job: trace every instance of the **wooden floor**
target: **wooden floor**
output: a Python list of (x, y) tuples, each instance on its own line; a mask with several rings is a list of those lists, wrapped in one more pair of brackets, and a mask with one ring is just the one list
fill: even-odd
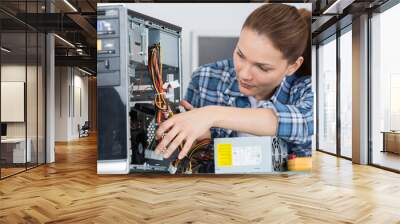
[(96, 138), (90, 137), (83, 140), (66, 144), (56, 144), (56, 163), (39, 167), (0, 181), (0, 223), (173, 223), (344, 223), (400, 223), (400, 175), (368, 166), (352, 165), (350, 161), (336, 158), (319, 152), (314, 153), (314, 166), (312, 174), (280, 175), (183, 176), (130, 176), (126, 175), (108, 176), (97, 176), (96, 171)]
[(398, 170), (400, 170), (400, 154), (397, 154), (389, 152), (383, 152), (376, 150), (373, 155), (373, 163), (379, 165), (393, 169)]
[(19, 168), (19, 167), (17, 168), (1, 168), (1, 176), (2, 178), (18, 173), (26, 170), (24, 166), (24, 168)]

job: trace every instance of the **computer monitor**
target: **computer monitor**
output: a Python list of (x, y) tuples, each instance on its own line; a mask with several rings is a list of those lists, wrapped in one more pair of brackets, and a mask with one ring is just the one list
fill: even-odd
[(7, 136), (7, 124), (5, 123), (1, 123), (1, 134), (2, 138), (3, 136)]

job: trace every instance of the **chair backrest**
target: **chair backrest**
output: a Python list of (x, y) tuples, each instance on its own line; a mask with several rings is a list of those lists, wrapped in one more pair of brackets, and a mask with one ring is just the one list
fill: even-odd
[(89, 121), (85, 121), (84, 125), (81, 127), (84, 128), (89, 129), (90, 128), (90, 124)]

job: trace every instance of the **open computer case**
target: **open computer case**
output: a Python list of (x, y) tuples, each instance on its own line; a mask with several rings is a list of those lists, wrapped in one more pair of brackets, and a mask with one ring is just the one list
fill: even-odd
[(178, 107), (183, 91), (181, 87), (182, 74), (181, 51), (181, 27), (157, 19), (128, 9), (121, 5), (99, 6), (97, 20), (97, 66), (98, 144), (98, 151), (97, 170), (98, 174), (158, 173), (175, 174), (183, 174), (202, 173), (209, 174), (286, 172), (289, 164), (286, 144), (282, 140), (272, 137), (261, 137), (233, 138), (206, 140), (196, 143), (185, 158), (181, 160), (177, 160), (177, 152), (167, 159), (153, 152), (158, 142), (155, 138), (155, 131), (161, 122), (174, 114), (179, 112)]

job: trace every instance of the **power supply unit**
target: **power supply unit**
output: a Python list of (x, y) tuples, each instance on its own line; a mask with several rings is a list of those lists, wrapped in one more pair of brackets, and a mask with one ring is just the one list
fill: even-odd
[(274, 137), (237, 137), (233, 138), (218, 138), (214, 139), (214, 154), (215, 174), (231, 174), (254, 173), (270, 173), (287, 171), (288, 152), (286, 143), (278, 138)]

